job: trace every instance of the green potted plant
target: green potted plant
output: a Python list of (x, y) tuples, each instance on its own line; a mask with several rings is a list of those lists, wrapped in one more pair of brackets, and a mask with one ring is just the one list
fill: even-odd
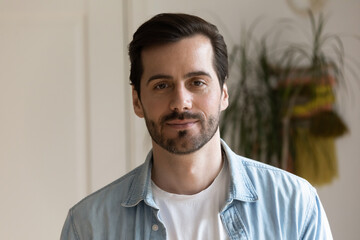
[(346, 132), (347, 128), (334, 109), (335, 97), (334, 90), (340, 83), (344, 82), (343, 74), (344, 66), (344, 49), (342, 41), (338, 35), (325, 33), (324, 29), (326, 21), (321, 13), (317, 18), (309, 11), (312, 40), (308, 43), (299, 43), (279, 44), (279, 38), (281, 31), (271, 31), (272, 34), (264, 34), (258, 41), (254, 36), (252, 26), (243, 36), (240, 44), (235, 46), (231, 52), (230, 57), (231, 74), (230, 81), (230, 103), (228, 109), (224, 112), (220, 126), (222, 134), (239, 154), (271, 164), (293, 172), (306, 178), (314, 184), (321, 184), (330, 182), (337, 174), (337, 169), (334, 139)]

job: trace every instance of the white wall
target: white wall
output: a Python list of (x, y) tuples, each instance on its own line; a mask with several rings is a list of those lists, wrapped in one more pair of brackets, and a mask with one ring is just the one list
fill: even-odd
[(100, 1), (92, 0), (0, 0), (0, 195), (0, 239), (32, 239), (36, 240), (59, 239), (62, 226), (69, 208), (88, 194), (124, 174), (130, 162), (127, 157), (127, 143), (126, 138), (129, 134), (126, 127), (128, 111), (127, 105), (129, 88), (127, 73), (124, 71), (126, 51), (124, 40), (123, 2), (116, 0)]
[(70, 9), (64, 5), (49, 2), (46, 4), (39, 1), (28, 2), (0, 1), (0, 195), (0, 239), (52, 239), (58, 236), (68, 206), (86, 194), (86, 136), (84, 126), (85, 119), (84, 78), (84, 62), (82, 5), (80, 1), (74, 1)]

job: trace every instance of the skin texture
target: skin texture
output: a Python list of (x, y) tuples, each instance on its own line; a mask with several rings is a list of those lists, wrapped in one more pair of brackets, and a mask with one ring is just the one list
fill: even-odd
[(202, 35), (195, 35), (176, 42), (147, 48), (142, 51), (142, 60), (144, 71), (141, 80), (141, 100), (133, 88), (133, 104), (135, 113), (140, 117), (144, 118), (149, 132), (152, 138), (154, 162), (152, 172), (152, 180), (162, 189), (169, 192), (181, 194), (194, 194), (201, 191), (210, 185), (220, 171), (222, 164), (220, 137), (218, 125), (220, 114), (228, 105), (228, 96), (226, 83), (221, 89), (213, 64), (213, 50), (209, 39)]

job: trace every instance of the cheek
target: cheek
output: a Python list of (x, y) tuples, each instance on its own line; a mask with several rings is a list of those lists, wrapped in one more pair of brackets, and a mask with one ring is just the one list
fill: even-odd
[(211, 94), (207, 97), (200, 97), (198, 104), (199, 109), (200, 109), (207, 115), (213, 115), (218, 113), (219, 109), (221, 109), (221, 105), (220, 96), (219, 94)]
[(160, 101), (156, 100), (158, 99), (153, 98), (151, 99), (149, 98), (144, 101), (145, 102), (147, 103), (143, 105), (143, 107), (147, 117), (153, 121), (158, 122), (158, 121), (166, 112), (166, 105), (164, 100)]

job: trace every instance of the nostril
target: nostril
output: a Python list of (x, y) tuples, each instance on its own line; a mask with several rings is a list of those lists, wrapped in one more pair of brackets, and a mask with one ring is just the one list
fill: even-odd
[(186, 110), (190, 110), (192, 105), (191, 96), (190, 98), (189, 94), (182, 92), (178, 92), (173, 94), (171, 104), (170, 102), (170, 106), (171, 110), (180, 112)]

